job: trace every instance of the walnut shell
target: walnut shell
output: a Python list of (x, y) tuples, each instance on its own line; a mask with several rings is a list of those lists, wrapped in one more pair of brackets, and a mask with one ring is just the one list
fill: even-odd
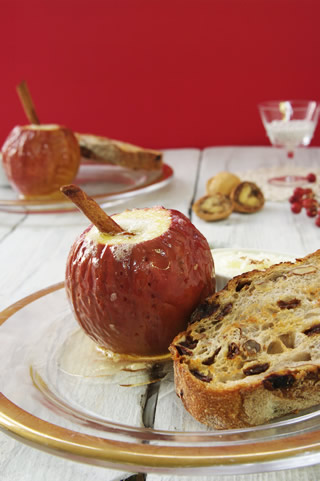
[(233, 204), (231, 200), (226, 196), (220, 193), (216, 193), (212, 195), (207, 195), (200, 198), (194, 203), (192, 209), (198, 216), (206, 221), (215, 221), (227, 218), (231, 214), (233, 210)]
[(230, 197), (234, 204), (234, 211), (242, 213), (253, 213), (261, 210), (264, 205), (264, 201), (265, 201), (263, 193), (259, 187), (255, 183), (247, 181), (244, 181), (237, 185), (233, 190), (230, 195)]
[(218, 193), (222, 193), (228, 197), (235, 187), (241, 182), (239, 177), (234, 174), (230, 172), (222, 171), (215, 176), (210, 178), (207, 182), (206, 187), (206, 191), (207, 195), (212, 195)]

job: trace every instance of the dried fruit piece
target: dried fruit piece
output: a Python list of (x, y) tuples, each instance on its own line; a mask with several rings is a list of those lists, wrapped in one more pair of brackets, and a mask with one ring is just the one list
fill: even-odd
[(224, 194), (228, 197), (233, 190), (240, 182), (240, 178), (234, 174), (230, 172), (222, 171), (217, 174), (216, 176), (212, 177), (207, 181), (206, 188), (207, 195), (212, 195), (218, 193)]
[(269, 363), (264, 363), (262, 364), (257, 364), (250, 366), (243, 370), (243, 372), (246, 376), (255, 375), (259, 374), (266, 371), (269, 367)]
[(203, 196), (195, 202), (192, 208), (195, 213), (201, 218), (207, 221), (215, 221), (227, 218), (231, 214), (233, 210), (233, 204), (231, 200), (226, 196), (220, 193), (215, 193), (217, 194)]
[(231, 312), (233, 305), (231, 302), (223, 306), (223, 307), (220, 312), (216, 317), (216, 320), (220, 321), (221, 320), (228, 314)]
[(207, 375), (198, 371), (199, 370), (190, 370), (191, 374), (192, 374), (198, 379), (204, 382), (211, 382), (212, 378), (212, 376), (211, 375)]
[(183, 346), (179, 344), (178, 344), (175, 346), (180, 356), (190, 356), (192, 354), (192, 350), (188, 349), (188, 348)]
[(214, 314), (219, 308), (220, 307), (218, 303), (209, 303), (206, 299), (204, 302), (199, 304), (192, 314), (190, 319), (190, 323), (193, 323), (199, 321), (200, 319), (208, 317)]
[(197, 345), (198, 341), (197, 339), (193, 339), (191, 336), (187, 336), (185, 340), (185, 341), (180, 342), (179, 345), (180, 346), (184, 347), (190, 350), (193, 350)]
[(233, 201), (234, 205), (234, 211), (242, 213), (253, 213), (261, 210), (264, 204), (264, 196), (261, 190), (254, 182), (244, 181), (239, 184), (233, 191), (230, 196)]
[(263, 384), (264, 388), (268, 390), (285, 389), (289, 388), (294, 384), (295, 378), (293, 374), (272, 374), (263, 380)]
[(245, 287), (249, 287), (251, 285), (251, 281), (241, 280), (240, 280), (237, 285), (235, 290), (237, 291), (235, 292), (239, 292)]
[(283, 300), (279, 300), (277, 303), (281, 310), (282, 309), (293, 309), (301, 305), (301, 301), (299, 299), (293, 298), (295, 299), (287, 300), (288, 301)]
[(213, 364), (217, 355), (218, 355), (221, 349), (221, 346), (220, 346), (214, 351), (213, 355), (203, 361), (202, 362), (203, 365), (205, 365), (209, 366)]
[(302, 332), (306, 335), (309, 336), (316, 334), (319, 334), (320, 332), (320, 324), (317, 324), (309, 328)]
[(233, 359), (235, 357), (239, 354), (240, 350), (237, 344), (233, 342), (231, 342), (228, 346), (227, 358), (229, 359)]

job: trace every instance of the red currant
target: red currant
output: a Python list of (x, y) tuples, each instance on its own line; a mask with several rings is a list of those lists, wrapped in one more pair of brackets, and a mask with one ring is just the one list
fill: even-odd
[(315, 199), (311, 198), (307, 198), (302, 200), (302, 206), (307, 209), (315, 208), (317, 203)]
[(307, 176), (307, 178), (308, 182), (313, 183), (316, 181), (316, 175), (313, 173), (309, 173)]
[[(320, 227), (320, 207), (319, 203), (315, 197), (313, 189), (307, 188), (296, 187), (293, 192), (293, 194), (289, 197), (289, 201), (291, 205), (291, 210), (294, 214), (298, 214), (301, 212), (302, 208), (306, 209), (306, 215), (309, 217), (316, 217), (315, 222), (316, 226)], [(311, 173), (307, 176), (310, 182), (315, 182), (316, 178), (315, 174)]]
[(296, 214), (300, 213), (302, 208), (302, 207), (301, 203), (297, 202), (296, 202), (291, 205), (291, 211)]
[(304, 193), (304, 189), (300, 187), (296, 187), (293, 192), (293, 195), (299, 198), (301, 198), (302, 197)]
[(315, 217), (317, 214), (317, 209), (313, 207), (309, 208), (308, 208), (306, 212), (307, 216), (311, 217)]
[(297, 196), (293, 195), (289, 198), (289, 202), (292, 204), (300, 201), (301, 198)]

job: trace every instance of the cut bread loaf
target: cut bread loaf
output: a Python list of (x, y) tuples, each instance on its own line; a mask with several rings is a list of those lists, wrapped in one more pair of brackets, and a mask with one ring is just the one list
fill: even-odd
[(176, 336), (170, 347), (174, 362), (176, 392), (189, 412), (200, 422), (217, 429), (239, 428), (266, 423), (273, 419), (320, 403), (320, 249), (314, 253), (293, 263), (282, 263), (262, 271), (252, 271), (233, 278), (222, 291), (217, 292), (197, 308), (186, 331)]
[(161, 169), (162, 165), (162, 154), (161, 152), (136, 146), (131, 144), (103, 137), (90, 134), (81, 134), (77, 133), (76, 136), (78, 140), (82, 157), (99, 162), (109, 163), (132, 169), (151, 170)]

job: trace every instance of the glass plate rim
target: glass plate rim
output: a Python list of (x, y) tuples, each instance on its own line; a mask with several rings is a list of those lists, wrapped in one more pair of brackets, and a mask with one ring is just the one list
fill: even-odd
[[(289, 437), (266, 440), (259, 440), (254, 438), (248, 443), (241, 443), (228, 446), (224, 443), (213, 446), (189, 446), (179, 445), (175, 446), (143, 443), (137, 439), (133, 442), (112, 440), (94, 435), (81, 433), (46, 421), (29, 413), (9, 400), (4, 394), (0, 392), (0, 428), (17, 439), (38, 448), (60, 456), (70, 456), (75, 459), (92, 464), (113, 465), (130, 467), (135, 470), (143, 468), (153, 468), (157, 470), (180, 469), (183, 473), (186, 469), (205, 468), (231, 468), (237, 466), (251, 466), (246, 472), (252, 472), (252, 466), (260, 463), (268, 465), (281, 460), (290, 460), (291, 466), (294, 457), (296, 467), (300, 466), (297, 461), (302, 457), (306, 456), (310, 458), (309, 464), (315, 464), (314, 456), (319, 454), (320, 448), (320, 426), (311, 432), (299, 433)], [(0, 327), (13, 315), (28, 305), (40, 298), (53, 293), (64, 288), (64, 281), (37, 291), (25, 297), (4, 309), (0, 314)], [(202, 433), (208, 438), (219, 437), (224, 433), (234, 434), (242, 430), (229, 430), (210, 433)], [(148, 440), (154, 441), (150, 434), (158, 431), (148, 428), (133, 428), (149, 434)], [(166, 431), (175, 434), (180, 432)]]
[[(0, 199), (0, 210), (12, 213), (43, 213), (72, 212), (77, 210), (70, 200), (62, 198), (63, 199), (24, 200), (26, 199)], [(174, 174), (173, 168), (166, 163), (163, 163), (159, 172), (159, 176), (142, 184), (123, 191), (108, 193), (95, 194), (90, 196), (100, 204), (122, 200), (141, 194), (148, 193), (154, 189), (158, 189), (166, 185), (172, 178)], [(89, 162), (88, 165), (93, 164), (100, 167), (104, 165), (109, 168), (115, 167), (119, 169), (119, 166), (113, 166), (109, 164), (104, 164), (97, 162)], [(130, 169), (122, 168), (126, 171)]]

